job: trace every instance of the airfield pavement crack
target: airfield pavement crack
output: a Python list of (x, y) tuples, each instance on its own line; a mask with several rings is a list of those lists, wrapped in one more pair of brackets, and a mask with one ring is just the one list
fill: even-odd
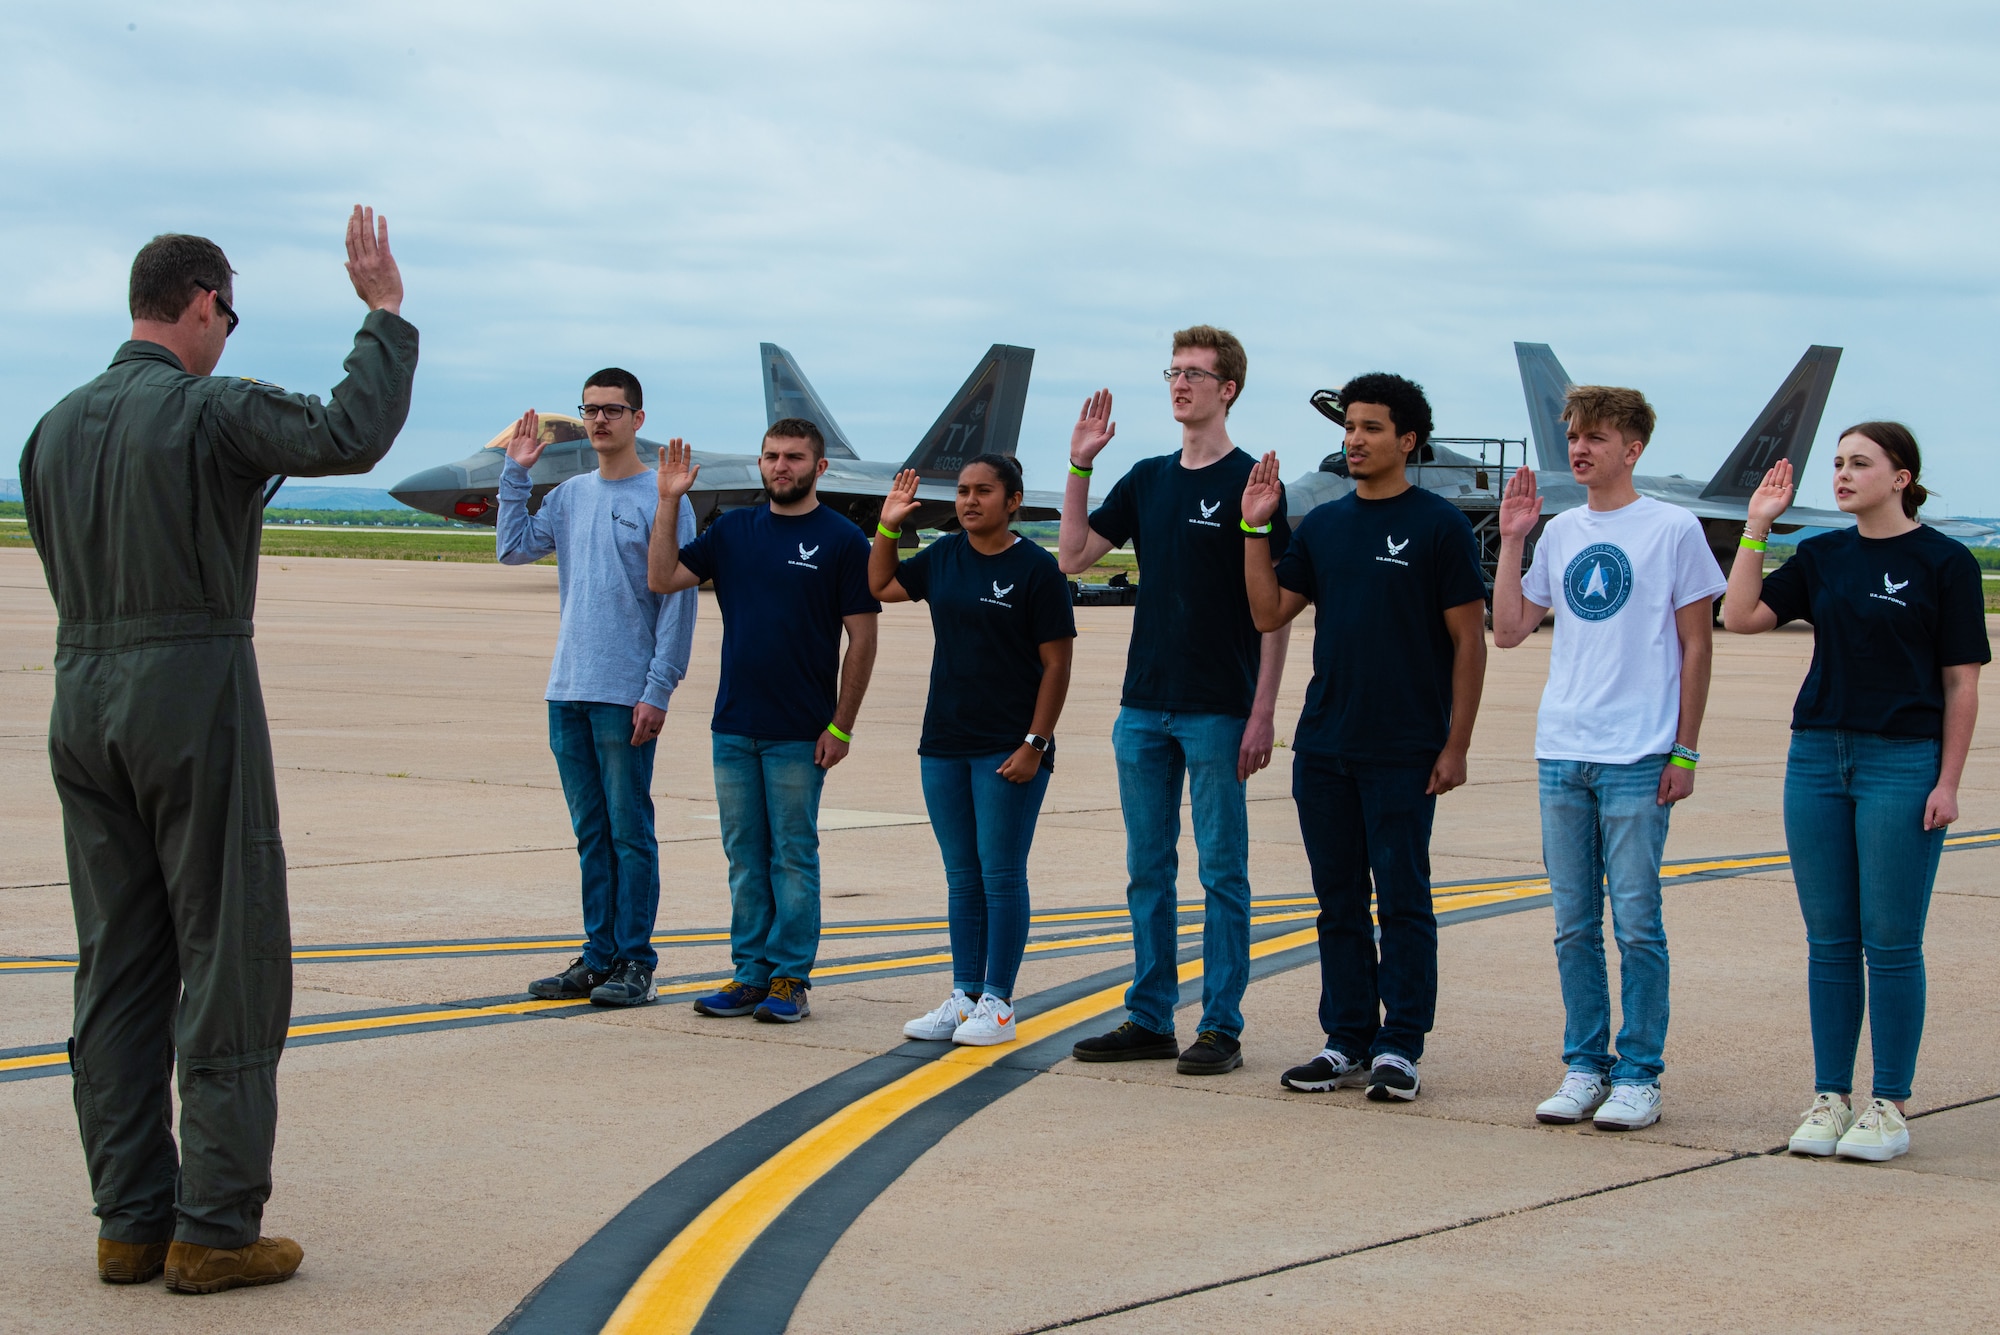
[(1749, 1151), (1726, 1154), (1703, 1162), (1505, 1210), (1499, 1210), (1442, 1225), (1193, 1286), (1018, 1331), (1015, 1335), (1041, 1335), (1188, 1297), (1482, 1225), (1636, 1187), (1701, 1172), (1723, 1165), (1764, 1156), (1759, 1152)]

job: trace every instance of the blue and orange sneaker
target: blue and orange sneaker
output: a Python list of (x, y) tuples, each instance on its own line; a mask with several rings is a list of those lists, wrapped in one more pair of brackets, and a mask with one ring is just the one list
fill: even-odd
[(697, 999), (692, 1006), (697, 1013), (715, 1017), (728, 1018), (739, 1017), (751, 1014), (767, 996), (768, 989), (733, 980), (717, 992)]
[(807, 997), (808, 986), (800, 980), (786, 978), (773, 978), (767, 998), (755, 1009), (753, 1019), (768, 1023), (795, 1023), (809, 1016), (810, 1009)]

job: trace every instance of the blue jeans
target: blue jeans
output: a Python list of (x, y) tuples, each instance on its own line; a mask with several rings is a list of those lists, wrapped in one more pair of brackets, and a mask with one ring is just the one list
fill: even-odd
[(1127, 842), (1128, 904), (1134, 931), (1135, 979), (1125, 998), (1131, 1019), (1148, 1030), (1171, 1035), (1179, 993), (1177, 882), (1181, 799), (1184, 777), (1191, 792), (1199, 877), (1206, 893), (1203, 945), (1203, 1014), (1198, 1028), (1241, 1036), (1240, 1002), (1249, 977), (1249, 924), (1248, 837), (1245, 786), (1236, 774), (1245, 719), (1224, 715), (1162, 712), (1122, 707), (1113, 727), (1113, 741)]
[(656, 919), (660, 886), (658, 846), (650, 788), (657, 741), (632, 747), (632, 706), (601, 703), (548, 701), (550, 747), (555, 757), (578, 845), (585, 944), (583, 956), (588, 967), (606, 973), (617, 961), (630, 960), (653, 972), (659, 961), (651, 940)]
[(1923, 812), (1940, 770), (1940, 742), (1816, 728), (1792, 733), (1784, 791), (1784, 820), (1798, 898), (1807, 929), (1809, 994), (1816, 1090), (1850, 1094), (1865, 997), (1873, 1049), (1873, 1096), (1898, 1102), (1909, 1098), (1925, 1015), (1926, 979), (1922, 943), (1929, 902), (1946, 831), (1922, 829)]
[(954, 985), (970, 994), (991, 993), (1010, 1000), (1029, 933), (1030, 910), (1026, 862), (1051, 772), (1044, 766), (1027, 784), (1015, 784), (996, 772), (1011, 751), (976, 757), (919, 757), (925, 802), (945, 867)]
[[(1607, 1076), (1612, 1083), (1652, 1084), (1659, 1080), (1669, 1019), (1669, 960), (1663, 922), (1660, 871), (1671, 808), (1656, 803), (1666, 755), (1621, 765), (1551, 760), (1538, 761), (1544, 861), (1550, 880), (1556, 928), (1555, 945), (1566, 1015), (1564, 1059), (1570, 1069)], [(1604, 897), (1608, 891), (1621, 963), (1621, 1017), (1615, 1064), (1610, 1051), (1610, 1004), (1602, 928)]]
[(713, 772), (732, 903), (731, 946), (735, 981), (763, 988), (776, 976), (809, 982), (820, 935), (820, 888), (817, 813), (825, 772), (814, 762), (814, 741), (772, 741), (716, 732), (712, 736)]
[[(1429, 767), (1357, 764), (1329, 756), (1299, 754), (1294, 761), (1293, 793), (1320, 911), (1317, 920), (1322, 981), (1318, 1016), (1329, 1046), (1358, 1059), (1389, 1053), (1416, 1062), (1434, 1022), (1437, 990), (1437, 925), (1432, 903), (1428, 849), (1437, 799), (1428, 793)], [(1379, 965), (1376, 927), (1370, 916), (1371, 889), (1380, 925)]]

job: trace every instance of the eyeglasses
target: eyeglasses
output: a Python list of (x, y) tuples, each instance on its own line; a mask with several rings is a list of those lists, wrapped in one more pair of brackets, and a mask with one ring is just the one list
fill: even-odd
[(627, 412), (637, 412), (626, 404), (585, 404), (578, 408), (579, 417), (589, 420), (596, 420), (601, 417), (607, 421), (614, 422), (620, 420)]
[(1162, 374), (1165, 381), (1170, 385), (1180, 378), (1185, 378), (1191, 388), (1204, 379), (1216, 381), (1219, 385), (1225, 378), (1212, 372), (1190, 367), (1167, 368)]
[(225, 338), (233, 334), (242, 321), (228, 301), (224, 299), (216, 288), (201, 284), (195, 285), (203, 290), (209, 292), (215, 296), (215, 307), (224, 315), (226, 322)]

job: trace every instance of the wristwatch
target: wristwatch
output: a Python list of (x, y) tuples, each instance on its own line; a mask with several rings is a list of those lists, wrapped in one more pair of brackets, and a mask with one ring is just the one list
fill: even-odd
[(1030, 732), (1024, 738), (1025, 743), (1030, 746), (1038, 752), (1046, 753), (1052, 745), (1052, 739)]

